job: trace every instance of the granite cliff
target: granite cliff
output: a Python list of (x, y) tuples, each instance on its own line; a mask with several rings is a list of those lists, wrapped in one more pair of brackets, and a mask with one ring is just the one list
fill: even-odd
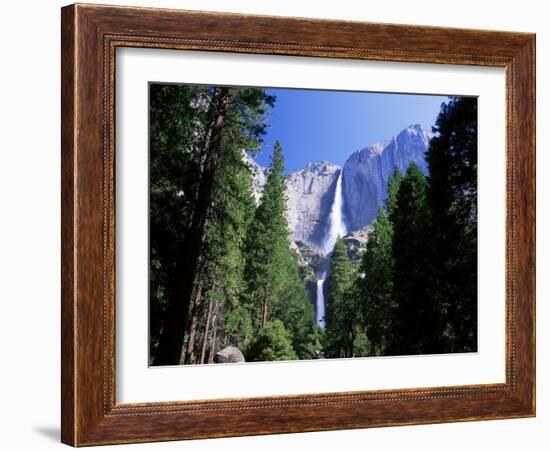
[(418, 125), (412, 125), (401, 132), (390, 140), (369, 146), (352, 154), (345, 163), (343, 170), (343, 192), (345, 208), (345, 219), (349, 230), (357, 230), (372, 222), (376, 218), (378, 210), (387, 197), (387, 183), (396, 166), (403, 174), (412, 161), (426, 174), (427, 166), (425, 155), (432, 134)]
[[(372, 228), (371, 224), (387, 197), (387, 181), (397, 167), (403, 174), (412, 161), (426, 174), (428, 170), (425, 155), (432, 134), (418, 125), (411, 125), (389, 140), (368, 146), (351, 154), (342, 167), (328, 161), (310, 162), (304, 169), (293, 172), (286, 177), (287, 218), (292, 248), (297, 251), (305, 285), (311, 302), (315, 307), (317, 322), (324, 328), (324, 306), (323, 286), (330, 263), (331, 252), (337, 237), (342, 235), (350, 256), (355, 262), (360, 260)], [(252, 186), (255, 199), (259, 202), (269, 172), (246, 154), (244, 158), (250, 168), (253, 180)]]
[[(403, 174), (411, 162), (416, 163), (425, 174), (428, 170), (425, 155), (432, 133), (418, 125), (411, 125), (389, 140), (368, 146), (351, 154), (342, 168), (328, 161), (311, 162), (303, 169), (289, 174), (286, 179), (287, 219), (292, 240), (297, 243), (301, 242), (310, 247), (321, 249), (329, 229), (330, 216), (338, 178), (342, 173), (342, 188), (344, 221), (350, 236), (355, 232), (363, 230), (376, 218), (378, 210), (387, 197), (387, 183), (396, 166)], [(253, 177), (253, 193), (258, 202), (267, 177), (267, 170), (259, 165), (247, 155), (244, 160), (249, 164)]]
[(287, 178), (286, 182), (287, 188), (286, 192), (287, 200), (287, 218), (292, 238), (295, 242), (303, 242), (309, 245), (319, 248), (322, 244), (329, 225), (329, 220), (337, 179), (342, 168), (326, 160), (308, 164), (304, 169), (291, 173)]

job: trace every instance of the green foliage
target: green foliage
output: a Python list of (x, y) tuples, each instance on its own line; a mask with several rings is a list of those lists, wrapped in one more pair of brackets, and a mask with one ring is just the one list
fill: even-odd
[(284, 161), (280, 144), (276, 142), (273, 151), (271, 167), (259, 206), (256, 211), (254, 220), (250, 226), (247, 241), (247, 260), (245, 274), (247, 285), (247, 300), (255, 313), (254, 320), (256, 328), (260, 330), (264, 327), (268, 319), (281, 319), (288, 330), (294, 352), (301, 358), (311, 358), (311, 349), (316, 339), (313, 308), (308, 301), (305, 288), (302, 282), (295, 252), (290, 249), (289, 233), (285, 213), (286, 207), (284, 171)]
[(298, 358), (292, 346), (291, 335), (281, 320), (277, 320), (268, 321), (265, 325), (259, 332), (255, 340), (250, 347), (246, 356), (247, 361), (267, 361), (290, 360), (295, 360)]
[(262, 326), (262, 308), (272, 309), (277, 303), (286, 285), (285, 271), (288, 267), (289, 250), (288, 231), (286, 220), (284, 216), (285, 208), (285, 187), (283, 175), (284, 165), (281, 145), (276, 141), (273, 151), (271, 167), (259, 206), (256, 211), (255, 217), (250, 227), (247, 239), (247, 261), (246, 274), (249, 300), (258, 312), (257, 323), (258, 327)]
[[(222, 347), (232, 345), (242, 350), (248, 360), (286, 360), (315, 358), (472, 351), (476, 349), (477, 303), (477, 113), (474, 99), (454, 98), (442, 106), (427, 155), (430, 176), (426, 177), (415, 164), (411, 164), (404, 175), (396, 169), (388, 181), (388, 197), (374, 222), (359, 266), (349, 258), (344, 240), (339, 237), (333, 250), (325, 288), (326, 308), (326, 331), (318, 327), (303, 283), (311, 275), (299, 265), (297, 254), (291, 247), (287, 222), (283, 152), (279, 141), (274, 145), (271, 166), (259, 205), (253, 199), (250, 168), (243, 162), (243, 148), (252, 155), (260, 148), (274, 98), (259, 88), (231, 88), (211, 197), (207, 211), (193, 303), (186, 329), (186, 352), (191, 362), (205, 361)], [(204, 164), (204, 148), (211, 136), (211, 109), (217, 88), (173, 85), (150, 85), (150, 342), (153, 355), (163, 329), (162, 314), (174, 296), (174, 282), (180, 277), (175, 262), (186, 254), (182, 246), (197, 199), (197, 191)]]
[(400, 185), (395, 209), (391, 214), (394, 230), (392, 253), (394, 262), (393, 295), (397, 308), (394, 339), (390, 351), (394, 354), (421, 354), (443, 352), (441, 337), (442, 318), (435, 300), (429, 296), (430, 285), (434, 282), (430, 279), (429, 269), (430, 267), (429, 250), (432, 245), (429, 233), (430, 213), (427, 201), (428, 184), (426, 178), (417, 166), (413, 162), (409, 167)]
[(220, 325), (221, 335), (226, 343), (242, 348), (248, 346), (254, 335), (252, 312), (248, 305), (241, 303), (247, 288), (244, 276), (246, 238), (250, 225), (254, 219), (256, 207), (252, 192), (252, 183), (250, 170), (243, 160), (243, 149), (253, 152), (261, 145), (267, 122), (268, 106), (273, 105), (274, 98), (265, 94), (265, 90), (250, 88), (231, 89), (231, 99), (222, 138), (223, 151), (214, 183), (213, 203), (206, 221), (204, 245), (202, 252), (202, 268), (201, 277), (207, 288), (204, 295), (205, 300), (213, 300), (221, 313)]
[(398, 193), (403, 177), (397, 166), (389, 179), (387, 189), (388, 195), (383, 208), (379, 209), (378, 215), (372, 226), (372, 231), (369, 233), (365, 252), (361, 263), (360, 272), (362, 276), (357, 282), (359, 289), (358, 294), (362, 310), (364, 329), (368, 338), (370, 355), (386, 355), (390, 345), (395, 339), (397, 304), (394, 298), (394, 260), (392, 252), (394, 233), (393, 223), (389, 218), (397, 208)]
[(411, 163), (404, 177), (396, 171), (388, 183), (388, 198), (384, 207), (380, 212), (369, 237), (361, 268), (364, 277), (362, 287), (364, 324), (374, 355), (476, 351), (477, 304), (477, 102), (470, 98), (453, 98), (442, 106), (426, 156), (429, 168), (429, 177), (425, 177), (415, 165)]
[(385, 213), (389, 215), (395, 210), (397, 202), (397, 198), (400, 186), (403, 176), (400, 171), (398, 167), (396, 166), (393, 173), (389, 178), (387, 188), (388, 196), (385, 202)]
[[(204, 150), (210, 137), (212, 115), (211, 111), (217, 89), (206, 86), (154, 85), (150, 87), (150, 240), (151, 262), (150, 266), (151, 350), (154, 355), (162, 329), (163, 312), (174, 298), (175, 284), (181, 278), (176, 263), (186, 253), (182, 245), (196, 201), (197, 191), (204, 162)], [(201, 290), (195, 289), (198, 305), (191, 309), (192, 321), (197, 321), (196, 315), (201, 315), (197, 340), (206, 329), (204, 313), (210, 300), (215, 303), (214, 310), (223, 319), (217, 323), (224, 324), (223, 317), (228, 316), (229, 331), (223, 340), (238, 340), (238, 345), (251, 339), (246, 319), (241, 320), (243, 330), (236, 335), (234, 328), (236, 312), (243, 312), (238, 304), (245, 287), (243, 279), (244, 265), (244, 244), (247, 229), (254, 216), (255, 204), (252, 196), (250, 171), (243, 161), (243, 149), (253, 152), (260, 148), (267, 125), (266, 118), (276, 99), (261, 89), (243, 88), (230, 90), (229, 101), (222, 136), (217, 174), (212, 187), (212, 204), (208, 210), (196, 281)]]
[[(380, 209), (372, 231), (369, 235), (361, 266), (361, 271), (364, 275), (363, 279), (358, 281), (361, 287), (362, 304), (365, 329), (372, 346), (373, 354), (378, 355), (385, 355), (388, 347), (394, 336), (394, 320), (397, 305), (393, 297), (393, 274), (394, 262), (392, 253), (393, 233), (393, 225), (384, 209)], [(395, 202), (397, 197), (397, 190), (394, 190)]]
[(432, 214), (432, 221), (430, 233), (432, 240), (431, 260), (434, 283), (431, 290), (431, 297), (441, 300), (446, 326), (445, 332), (450, 352), (473, 351), (477, 349), (477, 101), (473, 98), (462, 97), (451, 99), (449, 103), (443, 105), (433, 130), (435, 134), (426, 156), (430, 172), (429, 180), (428, 199)]
[(223, 326), (223, 330), (228, 341), (228, 344), (235, 346), (242, 350), (248, 349), (255, 336), (255, 330), (252, 323), (252, 314), (247, 306), (239, 303), (234, 306), (226, 306)]
[[(285, 336), (290, 342), (292, 353), (285, 352), (285, 358), (310, 358), (320, 351), (320, 332), (315, 324), (313, 309), (307, 298), (295, 252), (291, 250), (285, 212), (286, 207), (283, 154), (280, 144), (276, 143), (273, 150), (272, 163), (260, 204), (257, 209), (252, 195), (250, 170), (243, 161), (243, 147), (252, 152), (259, 147), (265, 128), (266, 106), (275, 100), (259, 90), (240, 89), (231, 91), (231, 104), (222, 138), (222, 153), (213, 189), (213, 201), (207, 215), (197, 281), (201, 281), (197, 306), (191, 310), (192, 319), (198, 323), (196, 334), (186, 333), (187, 349), (191, 349), (190, 362), (199, 361), (197, 348), (212, 346), (205, 334), (213, 335), (210, 317), (214, 311), (217, 319), (215, 327), (220, 329), (214, 346), (233, 345), (245, 350), (255, 343), (256, 360), (262, 355), (258, 339), (269, 320), (283, 320), (285, 327)], [(206, 307), (213, 303), (212, 310)]]
[(326, 326), (324, 354), (328, 357), (350, 357), (362, 355), (367, 351), (363, 346), (359, 346), (358, 339), (361, 333), (360, 327), (361, 317), (358, 292), (356, 284), (357, 272), (355, 267), (348, 255), (346, 246), (342, 238), (338, 238), (333, 249), (328, 278), (325, 284), (328, 301), (326, 312)]
[(202, 87), (183, 87), (175, 85), (161, 85), (151, 84), (150, 89), (150, 133), (150, 209), (149, 213), (150, 227), (150, 308), (151, 316), (150, 331), (151, 349), (155, 349), (162, 326), (162, 314), (174, 292), (175, 265), (192, 210), (197, 182), (195, 175), (199, 170), (199, 157), (202, 141), (196, 138), (204, 135), (207, 113), (203, 105), (210, 97), (208, 90)]
[[(202, 277), (208, 288), (205, 294), (206, 298), (214, 300), (221, 308), (226, 319), (222, 324), (223, 331), (233, 345), (240, 346), (247, 342), (251, 335), (250, 312), (239, 304), (239, 300), (246, 288), (243, 275), (245, 262), (244, 248), (247, 230), (254, 217), (255, 203), (253, 198), (249, 171), (242, 163), (242, 150), (231, 143), (227, 143), (225, 157), (221, 164), (223, 168), (215, 182), (214, 201), (207, 219), (203, 252), (203, 264)], [(236, 319), (237, 314), (247, 314), (248, 318)], [(235, 326), (236, 320), (243, 329), (237, 332)]]

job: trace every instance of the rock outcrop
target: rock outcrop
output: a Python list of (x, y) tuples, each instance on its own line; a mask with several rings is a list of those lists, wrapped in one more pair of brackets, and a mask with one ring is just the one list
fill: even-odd
[(368, 237), (372, 230), (372, 225), (369, 224), (361, 229), (353, 231), (347, 234), (343, 239), (347, 249), (348, 255), (353, 261), (360, 261), (363, 254), (366, 248)]
[(308, 245), (302, 241), (295, 242), (295, 249), (298, 253), (299, 258), (299, 262), (301, 266), (306, 266), (312, 269), (313, 273), (317, 275), (321, 274), (324, 272), (328, 271), (328, 260), (324, 254), (316, 247)]
[(411, 162), (416, 163), (423, 172), (427, 174), (427, 166), (425, 155), (432, 134), (418, 125), (412, 125), (390, 140), (369, 146), (352, 154), (345, 163), (343, 170), (343, 190), (346, 224), (349, 230), (359, 230), (376, 218), (378, 209), (387, 197), (387, 183), (396, 166), (403, 174)]
[(267, 180), (267, 169), (259, 165), (247, 152), (243, 152), (243, 160), (248, 166), (250, 170), (252, 177), (252, 187), (253, 195), (258, 205), (265, 185)]

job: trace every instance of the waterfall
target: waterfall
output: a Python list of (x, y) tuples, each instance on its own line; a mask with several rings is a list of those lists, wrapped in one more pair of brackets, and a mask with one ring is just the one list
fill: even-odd
[(317, 323), (321, 328), (325, 329), (325, 311), (324, 294), (323, 290), (326, 274), (327, 273), (323, 272), (320, 277), (317, 281), (317, 298), (316, 302), (317, 312)]
[[(347, 228), (344, 221), (343, 212), (342, 179), (342, 171), (340, 171), (337, 181), (333, 201), (329, 218), (329, 227), (327, 233), (324, 238), (321, 248), (322, 253), (326, 256), (331, 253), (338, 238), (347, 235)], [(320, 327), (325, 328), (325, 315), (324, 284), (326, 277), (326, 272), (323, 272), (317, 281), (317, 297), (316, 301), (317, 311), (317, 323)]]
[(322, 245), (321, 250), (325, 256), (327, 255), (332, 251), (339, 236), (345, 236), (347, 233), (347, 229), (344, 221), (343, 214), (342, 178), (342, 171), (340, 171), (337, 181), (333, 202), (329, 218), (329, 228)]

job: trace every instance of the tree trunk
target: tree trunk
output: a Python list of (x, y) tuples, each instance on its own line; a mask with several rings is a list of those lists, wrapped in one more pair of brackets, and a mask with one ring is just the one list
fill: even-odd
[(191, 309), (191, 321), (189, 331), (189, 335), (186, 352), (185, 356), (184, 363), (193, 363), (192, 358), (194, 351), (196, 334), (198, 319), (198, 306), (199, 306), (202, 293), (203, 282), (204, 281), (200, 280), (196, 290)]
[(176, 263), (178, 280), (174, 281), (174, 296), (170, 301), (165, 313), (164, 326), (159, 341), (158, 349), (154, 361), (154, 365), (173, 365), (178, 364), (183, 349), (185, 329), (191, 301), (196, 273), (202, 247), (205, 221), (211, 201), (215, 174), (220, 159), (222, 134), (230, 96), (228, 87), (222, 87), (214, 95), (217, 100), (213, 104), (213, 118), (209, 128), (210, 138), (205, 145), (206, 149), (202, 174), (198, 190), (197, 197), (189, 228), (184, 237), (180, 257)]
[(216, 315), (214, 315), (212, 319), (212, 338), (210, 346), (209, 354), (208, 363), (213, 363), (214, 359), (216, 344), (217, 327), (216, 324)]
[(262, 329), (266, 325), (268, 317), (268, 304), (265, 300), (262, 309), (262, 321), (261, 325)]
[(211, 316), (212, 312), (212, 307), (213, 303), (212, 300), (209, 300), (207, 317), (205, 327), (202, 344), (200, 360), (199, 364), (204, 364), (206, 351), (206, 345), (208, 340), (208, 336)]
[(267, 294), (268, 290), (267, 285), (267, 283), (264, 287), (264, 299), (262, 304), (260, 322), (260, 327), (262, 330), (265, 326), (267, 321), (267, 307), (268, 299)]

